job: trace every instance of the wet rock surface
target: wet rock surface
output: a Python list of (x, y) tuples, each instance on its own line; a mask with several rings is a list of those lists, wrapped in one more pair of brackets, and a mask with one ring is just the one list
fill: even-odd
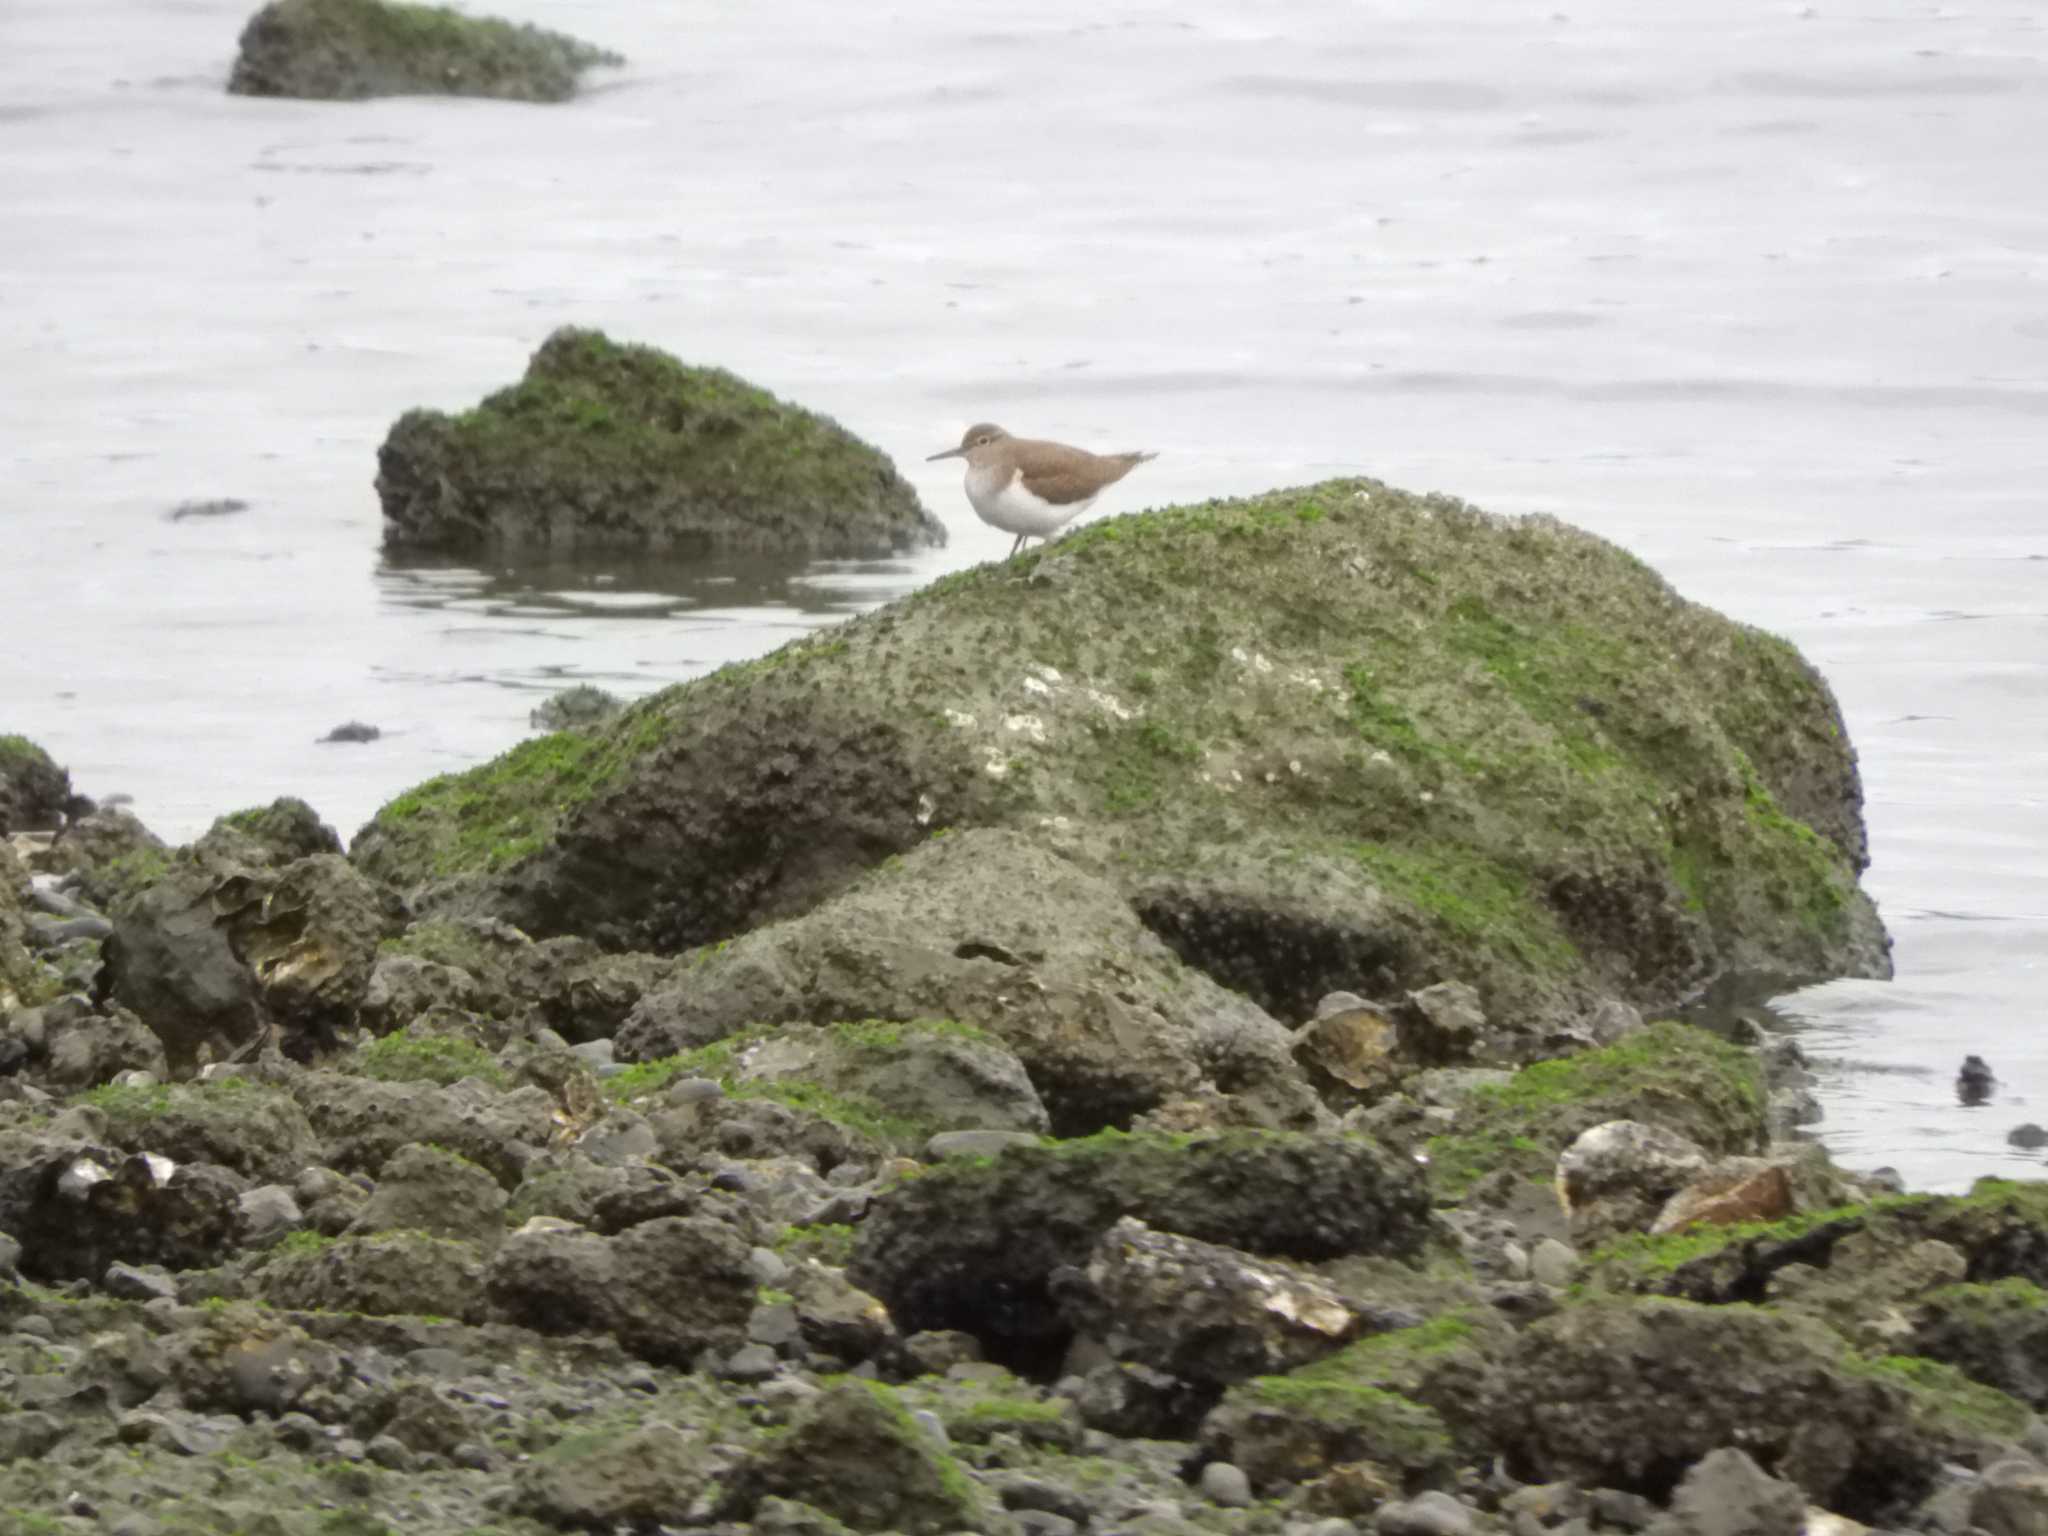
[(380, 96), (421, 94), (496, 97), (538, 102), (561, 101), (574, 94), (581, 73), (594, 66), (623, 63), (617, 55), (558, 33), (403, 0), (271, 0), (245, 26), (228, 90), (241, 95), (353, 100)]

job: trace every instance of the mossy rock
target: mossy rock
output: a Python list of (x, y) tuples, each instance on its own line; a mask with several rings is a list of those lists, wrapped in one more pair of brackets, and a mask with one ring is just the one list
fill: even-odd
[(1957, 1368), (1976, 1381), (2025, 1401), (2038, 1411), (2048, 1410), (2048, 1291), (2026, 1279), (2008, 1278), (1993, 1283), (1946, 1286), (1929, 1294), (1918, 1309), (1911, 1341), (1912, 1352)]
[(28, 932), (26, 920), (29, 875), (9, 844), (0, 839), (0, 1017), (4, 1017), (19, 1006), (28, 1006), (45, 1000), (48, 990), (44, 969), (31, 956), (26, 946)]
[(768, 1099), (832, 1121), (901, 1155), (920, 1155), (933, 1133), (965, 1127), (1038, 1132), (1047, 1128), (1045, 1110), (1016, 1059), (983, 1031), (945, 1019), (896, 1021), (873, 1019), (747, 1030), (705, 1046), (634, 1065), (606, 1082), (607, 1094), (623, 1103), (650, 1099), (680, 1077), (716, 1080), (730, 1097)]
[(296, 1101), (281, 1088), (236, 1075), (210, 1081), (140, 1087), (109, 1085), (91, 1090), (80, 1099), (105, 1116), (107, 1140), (124, 1151), (156, 1153), (179, 1163), (195, 1162), (215, 1164), (257, 1181), (287, 1182), (318, 1158), (319, 1146), (312, 1126)]
[(679, 952), (812, 907), (939, 828), (1012, 827), (1110, 879), (1183, 957), (1282, 1017), (1304, 1018), (1326, 991), (1471, 981), (1489, 1012), (1522, 1020), (1572, 1016), (1600, 994), (1663, 1007), (1727, 970), (1810, 976), (1888, 973), (1887, 939), (1855, 879), (1867, 859), (1855, 760), (1827, 686), (1787, 643), (1689, 603), (1622, 549), (1546, 518), (1506, 519), (1361, 479), (1099, 521), (1009, 561), (960, 573), (870, 615), (642, 701), (599, 731), (534, 740), (484, 767), (424, 784), (386, 806), (353, 846), (364, 866), (435, 905), (487, 911), (534, 933), (578, 932), (608, 946)]
[(1526, 1479), (1622, 1488), (1662, 1500), (1688, 1466), (1715, 1448), (1736, 1443), (1780, 1477), (1799, 1484), (1812, 1502), (1859, 1520), (1884, 1523), (1901, 1518), (1934, 1491), (1951, 1459), (1984, 1464), (2024, 1437), (2032, 1418), (2026, 1406), (1931, 1360), (1857, 1355), (1839, 1336), (1813, 1319), (1745, 1305), (1710, 1307), (1664, 1298), (1601, 1298), (1570, 1305), (1524, 1331), (1489, 1388), (1486, 1413), (1491, 1449)]
[(447, 1086), (472, 1077), (500, 1089), (510, 1086), (510, 1076), (494, 1055), (481, 1045), (458, 1036), (421, 1031), (412, 1027), (366, 1042), (337, 1064), (338, 1070), (390, 1082), (425, 1082)]
[(729, 1479), (719, 1513), (728, 1517), (748, 1518), (767, 1497), (785, 1497), (807, 1502), (858, 1531), (892, 1531), (914, 1536), (937, 1536), (941, 1532), (985, 1529), (992, 1512), (981, 1493), (940, 1441), (918, 1425), (895, 1391), (875, 1383), (847, 1381), (828, 1388), (799, 1412), (786, 1433), (765, 1441)]
[(787, 403), (721, 369), (691, 367), (651, 347), (617, 344), (596, 331), (563, 328), (536, 351), (522, 380), (457, 416), (417, 409), (399, 418), (380, 450), (378, 481), (387, 546), (468, 553), (487, 548), (552, 549), (626, 548), (699, 555), (715, 552), (869, 556), (945, 541), (944, 532), (884, 455), (827, 419)]
[(268, 1302), (279, 1307), (343, 1312), (375, 1316), (413, 1315), (463, 1319), (479, 1309), (483, 1292), (483, 1264), (478, 1250), (471, 1244), (419, 1231), (391, 1231), (326, 1239), (303, 1233), (265, 1256), (251, 1277), (254, 1288)]
[[(1084, 1136), (1106, 1127), (1127, 1128), (1138, 1116), (1168, 1103), (1209, 1093), (1231, 1095), (1232, 1122), (1298, 1129), (1316, 1124), (1321, 1107), (1295, 1066), (1288, 1030), (1253, 1004), (1187, 965), (1135, 915), (1115, 885), (1017, 831), (977, 827), (924, 843), (811, 911), (686, 955), (664, 986), (643, 996), (613, 1037), (620, 1061), (644, 1061), (726, 1038), (763, 1020), (793, 1027), (748, 1049), (749, 1063), (792, 1065), (807, 1024), (845, 1031), (844, 1020), (946, 1018), (979, 1038), (908, 1034), (919, 1050), (814, 1050), (812, 1075), (824, 1087), (859, 1092), (935, 1129), (979, 1127)], [(860, 1025), (876, 1039), (914, 1026)]]
[(62, 826), (72, 796), (68, 772), (56, 764), (39, 745), (19, 734), (0, 734), (0, 837), (16, 831), (50, 831)]
[(1757, 1056), (1704, 1030), (1678, 1022), (1657, 1022), (1631, 1033), (1611, 1046), (1525, 1067), (1504, 1084), (1477, 1087), (1459, 1109), (1456, 1129), (1428, 1142), (1432, 1186), (1440, 1198), (1458, 1199), (1481, 1177), (1503, 1169), (1547, 1183), (1561, 1151), (1588, 1128), (1614, 1119), (1646, 1121), (1690, 1138), (1714, 1154), (1758, 1152), (1767, 1140), (1766, 1095)]
[(1962, 1256), (1967, 1281), (1977, 1286), (2010, 1279), (2048, 1286), (2048, 1183), (1982, 1179), (1964, 1196), (1906, 1195), (1800, 1213), (1776, 1222), (1705, 1226), (1674, 1234), (1625, 1237), (1587, 1255), (1584, 1284), (1588, 1289), (1659, 1294), (1707, 1303), (1760, 1302), (1770, 1294), (1773, 1276), (1792, 1265), (1828, 1269), (1837, 1246), (1851, 1238), (1863, 1239), (1862, 1260), (1874, 1249), (1898, 1250), (1927, 1240), (1947, 1244)]
[(254, 15), (244, 29), (228, 90), (242, 95), (351, 100), (394, 95), (482, 96), (541, 102), (563, 101), (575, 93), (581, 72), (593, 66), (622, 64), (620, 56), (555, 32), (487, 17), (472, 17), (444, 7), (379, 0), (273, 0)]
[(1513, 1341), (1513, 1329), (1489, 1307), (1449, 1311), (1420, 1325), (1366, 1338), (1321, 1361), (1284, 1375), (1259, 1377), (1232, 1387), (1203, 1423), (1202, 1440), (1209, 1453), (1238, 1465), (1261, 1487), (1302, 1482), (1345, 1462), (1368, 1461), (1398, 1470), (1410, 1479), (1425, 1477), (1461, 1457), (1476, 1458), (1484, 1451), (1483, 1427), (1475, 1416), (1486, 1374)]
[(1083, 1265), (1098, 1239), (1126, 1214), (1160, 1230), (1269, 1256), (1315, 1261), (1368, 1252), (1411, 1260), (1425, 1255), (1432, 1240), (1428, 1196), (1414, 1167), (1360, 1138), (1246, 1131), (1175, 1136), (1109, 1132), (1082, 1139), (1011, 1148), (995, 1158), (945, 1163), (881, 1192), (859, 1225), (848, 1277), (883, 1300), (902, 1330), (955, 1329), (974, 1334), (995, 1357), (1022, 1368), (1047, 1365), (1072, 1328), (1050, 1293), (1055, 1270)]

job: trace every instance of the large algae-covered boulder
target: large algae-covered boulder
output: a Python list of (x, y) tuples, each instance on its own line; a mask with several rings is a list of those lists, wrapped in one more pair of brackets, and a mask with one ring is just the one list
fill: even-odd
[(1811, 976), (1888, 973), (1887, 938), (1855, 880), (1866, 859), (1856, 764), (1828, 687), (1788, 644), (1682, 600), (1647, 567), (1615, 546), (1546, 518), (1505, 519), (1362, 480), (1106, 520), (1015, 559), (960, 574), (844, 626), (643, 701), (595, 733), (542, 737), (473, 772), (429, 782), (387, 806), (353, 846), (365, 868), (442, 906), (488, 911), (535, 933), (577, 932), (613, 947), (680, 950), (811, 908), (939, 828), (1009, 827), (1109, 881), (1185, 960), (1286, 1018), (1306, 1018), (1323, 993), (1472, 981), (1489, 1016), (1568, 1016), (1599, 994), (1660, 1006), (1729, 969)]
[(243, 95), (352, 100), (381, 96), (427, 94), (494, 97), (533, 101), (560, 101), (574, 95), (581, 71), (594, 65), (623, 63), (619, 56), (561, 34), (492, 18), (470, 17), (448, 8), (383, 0), (271, 0), (245, 26), (228, 90)]
[(378, 480), (387, 546), (465, 552), (491, 547), (555, 550), (626, 548), (696, 555), (713, 552), (867, 555), (944, 542), (944, 532), (885, 456), (829, 420), (783, 402), (723, 370), (690, 367), (653, 348), (615, 344), (600, 333), (566, 328), (551, 334), (531, 360), (524, 379), (458, 416), (416, 409), (398, 419), (380, 450)]

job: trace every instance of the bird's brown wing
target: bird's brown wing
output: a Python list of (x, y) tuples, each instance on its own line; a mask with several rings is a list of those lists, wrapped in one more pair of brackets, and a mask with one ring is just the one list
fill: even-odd
[(1087, 499), (1109, 485), (1121, 479), (1147, 455), (1129, 454), (1102, 456), (1061, 444), (1034, 440), (1014, 440), (1008, 445), (1031, 492), (1053, 505), (1066, 505)]

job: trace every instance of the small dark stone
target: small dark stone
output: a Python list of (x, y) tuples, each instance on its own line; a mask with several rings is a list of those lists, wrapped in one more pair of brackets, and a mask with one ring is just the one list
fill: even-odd
[(123, 1300), (146, 1301), (162, 1297), (176, 1298), (177, 1287), (168, 1272), (157, 1266), (140, 1267), (118, 1262), (109, 1266), (102, 1280), (102, 1287), (109, 1295)]
[(324, 743), (363, 743), (379, 739), (382, 731), (376, 726), (358, 721), (350, 721), (336, 727), (320, 740)]
[(2013, 1129), (2007, 1136), (2008, 1144), (2018, 1148), (2029, 1150), (2037, 1149), (2048, 1145), (2048, 1129), (2029, 1121)]
[(1973, 1107), (1988, 1103), (1997, 1081), (1991, 1067), (1979, 1056), (1973, 1054), (1966, 1057), (1956, 1080), (1956, 1091), (1959, 1102), (1966, 1106)]
[(193, 518), (210, 518), (232, 515), (248, 510), (250, 503), (237, 498), (226, 497), (185, 501), (178, 504), (167, 514), (167, 520), (175, 522)]

